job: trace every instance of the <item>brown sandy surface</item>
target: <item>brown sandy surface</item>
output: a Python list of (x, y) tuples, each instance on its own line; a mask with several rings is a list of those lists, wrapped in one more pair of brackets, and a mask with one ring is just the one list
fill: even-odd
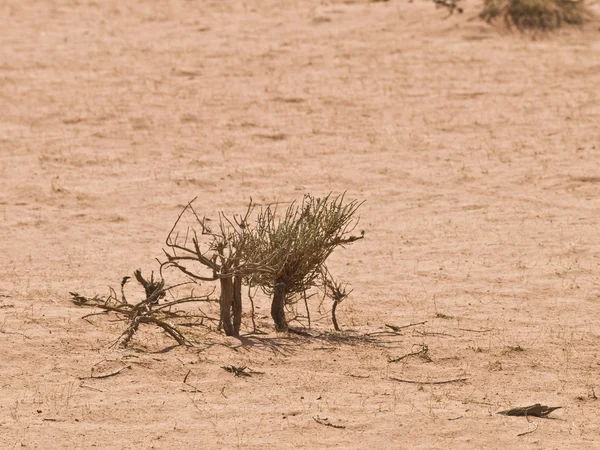
[[(600, 446), (600, 302), (600, 129), (600, 36), (597, 23), (536, 40), (504, 33), (476, 19), (479, 3), (466, 3), (464, 14), (451, 17), (428, 2), (206, 1), (4, 1), (0, 3), (0, 170), (0, 448), (227, 448), (586, 449)], [(334, 334), (326, 312), (312, 326), (319, 339), (274, 333), (267, 316), (268, 302), (260, 300), (258, 321), (268, 335), (246, 336), (241, 342), (212, 335), (212, 347), (164, 349), (172, 343), (157, 331), (142, 329), (130, 350), (108, 348), (124, 325), (107, 316), (81, 317), (93, 311), (72, 305), (68, 292), (103, 294), (138, 266), (149, 272), (182, 205), (198, 194), (197, 209), (206, 214), (241, 212), (250, 196), (260, 203), (298, 199), (307, 191), (317, 195), (348, 190), (348, 197), (367, 200), (360, 213), (367, 238), (334, 255), (331, 269), (356, 289), (337, 314), (345, 332)], [(501, 417), (496, 411), (538, 402), (562, 408), (546, 419)], [(384, 323), (402, 325), (425, 321), (392, 337), (376, 333), (374, 341), (354, 337), (385, 330)], [(226, 364), (245, 365), (265, 374), (236, 378), (219, 367)], [(432, 362), (412, 356), (394, 364), (387, 361), (415, 350), (427, 344)], [(463, 382), (419, 385), (394, 381), (390, 377), (429, 382), (466, 378)], [(92, 369), (105, 374), (124, 366), (131, 367), (109, 378), (87, 379)], [(344, 428), (327, 427), (312, 420), (316, 415)]]

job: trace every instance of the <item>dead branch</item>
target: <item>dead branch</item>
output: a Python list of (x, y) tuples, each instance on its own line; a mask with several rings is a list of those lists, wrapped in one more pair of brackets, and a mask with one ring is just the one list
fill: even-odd
[[(173, 287), (165, 288), (165, 280), (155, 281), (152, 276), (149, 281), (143, 277), (140, 270), (135, 270), (135, 277), (146, 292), (146, 298), (137, 304), (132, 304), (127, 301), (123, 293), (119, 299), (112, 288), (108, 297), (95, 296), (90, 298), (71, 292), (73, 302), (77, 305), (98, 308), (106, 312), (113, 312), (127, 321), (128, 326), (114, 343), (113, 346), (120, 342), (123, 347), (127, 347), (138, 330), (141, 324), (151, 324), (160, 328), (180, 345), (191, 345), (191, 341), (177, 328), (197, 317), (211, 319), (204, 315), (199, 316), (185, 311), (172, 310), (173, 306), (184, 303), (201, 302), (215, 302), (208, 295), (201, 297), (191, 296), (176, 300), (160, 305), (158, 301), (165, 296), (165, 292)], [(202, 325), (200, 324), (196, 321), (195, 325)]]
[[(220, 212), (217, 227), (213, 232), (207, 224), (208, 219), (199, 217), (192, 205), (193, 199), (183, 209), (177, 218), (165, 241), (167, 249), (162, 249), (167, 260), (160, 262), (161, 270), (174, 267), (193, 281), (220, 281), (220, 319), (219, 330), (223, 329), (228, 336), (239, 336), (242, 318), (242, 279), (251, 273), (260, 272), (264, 269), (261, 261), (247, 257), (245, 251), (248, 222), (248, 218), (254, 207), (251, 200), (244, 215), (234, 215), (232, 219)], [(184, 228), (179, 224), (187, 212), (194, 222), (185, 228), (185, 234), (179, 235), (178, 228)], [(198, 270), (210, 270), (210, 274), (202, 273)]]

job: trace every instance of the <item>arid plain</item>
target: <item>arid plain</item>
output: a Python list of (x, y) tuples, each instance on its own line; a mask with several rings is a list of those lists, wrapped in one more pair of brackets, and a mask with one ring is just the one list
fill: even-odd
[[(451, 15), (425, 0), (355, 1), (57, 1), (4, 0), (0, 5), (0, 416), (0, 448), (207, 448), (592, 449), (600, 442), (600, 108), (600, 29), (597, 22), (533, 39), (479, 21), (480, 2), (465, 2), (464, 13)], [(327, 310), (313, 315), (312, 337), (274, 333), (268, 314), (268, 300), (257, 298), (258, 324), (266, 334), (248, 335), (250, 324), (246, 315), (242, 340), (208, 334), (205, 345), (167, 349), (173, 342), (149, 326), (142, 329), (129, 349), (109, 348), (125, 326), (113, 316), (81, 317), (94, 311), (73, 305), (69, 293), (104, 294), (135, 269), (156, 270), (166, 236), (183, 205), (194, 196), (200, 214), (242, 213), (250, 197), (262, 204), (346, 191), (348, 197), (366, 201), (359, 213), (366, 238), (333, 255), (330, 267), (355, 289), (337, 312), (343, 332), (334, 334)], [(563, 407), (546, 418), (505, 417), (495, 412), (536, 403)], [(238, 378), (220, 368), (224, 365), (245, 365), (263, 374)], [(427, 346), (429, 359), (415, 356), (388, 362)], [(390, 336), (384, 324), (400, 326), (421, 323)], [(89, 378), (91, 373), (108, 374), (124, 366), (123, 372), (104, 378)]]

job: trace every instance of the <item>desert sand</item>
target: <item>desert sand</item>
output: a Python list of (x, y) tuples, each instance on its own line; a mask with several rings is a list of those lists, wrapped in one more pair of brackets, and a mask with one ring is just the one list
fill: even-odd
[[(591, 449), (600, 447), (600, 243), (600, 35), (598, 22), (533, 39), (478, 20), (481, 2), (464, 2), (464, 14), (449, 14), (427, 1), (166, 1), (4, 0), (0, 6), (0, 290), (0, 447), (47, 449), (387, 448), (410, 449)], [(156, 270), (166, 236), (183, 205), (197, 195), (196, 209), (207, 216), (242, 212), (250, 197), (263, 204), (347, 191), (347, 197), (366, 201), (359, 213), (366, 238), (332, 255), (330, 268), (355, 289), (337, 310), (342, 332), (334, 333), (327, 308), (314, 312), (310, 337), (275, 332), (268, 316), (268, 299), (257, 299), (258, 326), (266, 334), (253, 334), (246, 315), (241, 340), (209, 334), (205, 346), (170, 348), (173, 342), (157, 329), (142, 328), (129, 349), (110, 348), (125, 326), (113, 316), (82, 317), (94, 311), (74, 305), (68, 292), (102, 296), (135, 269)], [(562, 407), (546, 418), (505, 417), (495, 412), (536, 403)], [(221, 369), (225, 365), (246, 366), (261, 374), (239, 378)], [(427, 346), (429, 359), (416, 355), (388, 362)], [(408, 326), (392, 336), (385, 325)]]

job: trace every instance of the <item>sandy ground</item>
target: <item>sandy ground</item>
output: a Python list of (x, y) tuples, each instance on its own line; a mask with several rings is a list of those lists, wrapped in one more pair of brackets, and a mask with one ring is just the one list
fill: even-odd
[[(0, 5), (0, 280), (0, 448), (222, 448), (591, 449), (600, 446), (600, 320), (600, 212), (600, 35), (597, 23), (536, 40), (508, 34), (476, 19), (479, 3), (465, 3), (465, 14), (450, 16), (424, 0), (368, 3), (364, 1), (51, 1), (4, 0)], [(213, 345), (164, 351), (172, 342), (152, 329), (141, 330), (130, 350), (109, 348), (124, 326), (110, 316), (81, 317), (93, 311), (71, 304), (69, 290), (87, 295), (104, 294), (135, 269), (153, 270), (168, 232), (183, 204), (197, 195), (196, 209), (207, 214), (242, 212), (250, 196), (261, 203), (294, 201), (307, 192), (319, 195), (332, 191), (362, 200), (361, 223), (368, 238), (333, 256), (330, 267), (356, 289), (337, 314), (345, 332), (334, 334), (326, 313), (312, 324), (316, 339), (274, 333), (267, 317), (268, 303), (261, 300), (258, 321), (266, 335), (246, 336), (240, 341), (211, 335)], [(512, 418), (494, 414), (500, 410), (537, 403), (563, 407), (546, 419)], [(235, 378), (219, 366), (244, 365), (265, 374)], [(395, 336), (353, 337), (385, 331), (385, 324), (403, 325), (420, 322)], [(387, 361), (427, 346), (431, 362), (414, 355), (394, 364)], [(467, 380), (443, 384), (401, 383), (392, 377), (429, 383), (460, 378)], [(116, 376), (90, 380), (90, 374), (106, 374), (129, 365)], [(316, 416), (346, 428), (334, 428), (315, 422)]]

